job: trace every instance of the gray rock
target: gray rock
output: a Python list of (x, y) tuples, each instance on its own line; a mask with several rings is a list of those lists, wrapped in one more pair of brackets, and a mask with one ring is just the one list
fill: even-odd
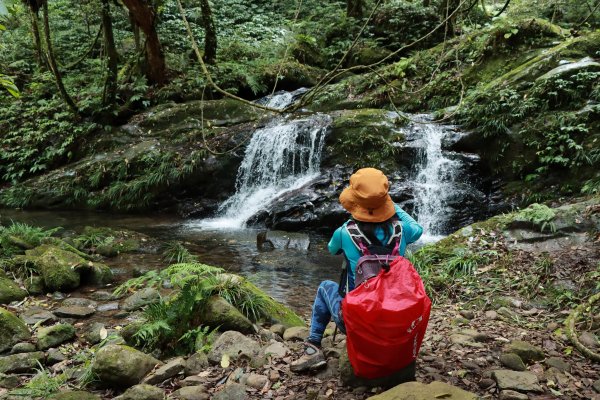
[(206, 382), (206, 378), (195, 375), (193, 375), (187, 377), (180, 382), (182, 387), (193, 386), (198, 386), (202, 385)]
[(249, 373), (245, 378), (243, 383), (248, 386), (257, 389), (262, 389), (269, 381), (268, 377), (264, 375), (253, 373)]
[(291, 327), (287, 329), (286, 329), (284, 333), (283, 338), (285, 340), (298, 340), (303, 341), (307, 339), (309, 334), (309, 329), (306, 327)]
[(461, 310), (460, 313), (460, 315), (469, 320), (470, 320), (474, 319), (475, 315), (473, 311), (471, 310)]
[[(206, 386), (200, 385), (198, 386), (189, 386), (183, 387), (172, 393), (172, 397), (176, 399), (185, 400), (206, 400), (210, 399), (210, 397), (206, 390)], [(214, 400), (217, 397), (213, 397)]]
[(501, 307), (497, 309), (497, 314), (505, 318), (510, 319), (514, 319), (518, 317), (518, 316), (515, 312), (511, 310), (506, 307)]
[(114, 400), (165, 400), (165, 394), (163, 390), (157, 387), (147, 384), (139, 384), (132, 387), (126, 390), (123, 394), (119, 396), (114, 398)]
[(0, 307), (0, 353), (6, 352), (19, 342), (29, 340), (31, 336), (28, 328), (22, 320), (6, 309)]
[(489, 310), (485, 312), (485, 315), (486, 319), (491, 320), (495, 320), (498, 318), (498, 314), (496, 311), (492, 310)]
[(268, 329), (272, 332), (276, 334), (281, 337), (283, 337), (283, 335), (286, 329), (284, 325), (280, 324), (274, 324)]
[(272, 357), (277, 358), (282, 358), (286, 356), (289, 351), (289, 348), (284, 344), (283, 343), (274, 341), (274, 342), (263, 348), (263, 353), (267, 356), (271, 355)]
[(0, 374), (0, 388), (12, 389), (18, 387), (20, 384), (19, 376), (15, 375), (8, 375), (1, 373)]
[(36, 351), (36, 347), (34, 344), (26, 342), (21, 342), (23, 343), (18, 343), (14, 345), (11, 351), (11, 354), (24, 353), (32, 352)]
[(184, 372), (185, 376), (196, 375), (205, 370), (209, 365), (208, 358), (206, 354), (202, 352), (196, 352), (187, 359), (185, 365)]
[(401, 384), (376, 396), (369, 397), (369, 400), (431, 400), (443, 397), (448, 400), (479, 400), (476, 394), (468, 392), (464, 390), (446, 383), (438, 381), (435, 381), (428, 384), (417, 382), (409, 382)]
[(537, 376), (535, 374), (528, 372), (521, 372), (506, 370), (496, 370), (492, 372), (492, 377), (496, 382), (500, 390), (515, 390), (521, 392), (542, 392), (543, 390), (539, 384)]
[(37, 368), (39, 368), (40, 363), (44, 363), (45, 356), (43, 352), (33, 352), (31, 353), (22, 353), (0, 357), (0, 373), (16, 373), (29, 372), (33, 371)]
[(517, 354), (526, 363), (534, 361), (542, 361), (545, 357), (543, 350), (538, 347), (531, 344), (527, 342), (519, 340), (512, 340), (506, 347), (506, 352)]
[(132, 311), (140, 309), (150, 304), (157, 303), (161, 298), (160, 294), (156, 289), (152, 288), (144, 288), (133, 294), (123, 301), (121, 308), (127, 311)]
[(63, 301), (61, 305), (61, 306), (66, 307), (76, 306), (92, 308), (93, 309), (97, 308), (97, 302), (93, 300), (85, 298), (81, 298), (73, 297), (72, 298), (68, 298), (64, 300)]
[(214, 296), (209, 299), (201, 319), (204, 324), (214, 328), (220, 327), (221, 330), (232, 330), (244, 333), (254, 333), (255, 330), (252, 322), (242, 314), (233, 306), (224, 299), (218, 296)]
[(50, 324), (58, 321), (57, 317), (49, 311), (37, 308), (33, 308), (23, 312), (19, 317), (28, 325), (41, 325)]
[(500, 392), (499, 399), (502, 400), (528, 400), (529, 397), (525, 394), (521, 393), (511, 390), (504, 390)]
[(57, 346), (74, 338), (75, 336), (75, 329), (72, 325), (68, 324), (59, 324), (39, 329), (37, 333), (38, 340), (37, 345), (38, 349), (43, 350), (53, 347)]
[(97, 309), (98, 312), (104, 312), (118, 310), (119, 308), (119, 303), (117, 302), (109, 302), (111, 303), (100, 304)]
[(594, 390), (599, 393), (600, 393), (600, 379), (599, 379), (595, 381), (592, 386), (593, 386)]
[(553, 69), (541, 76), (536, 79), (539, 80), (544, 80), (560, 76), (571, 75), (575, 74), (582, 71), (600, 71), (600, 64), (590, 57), (586, 57), (574, 62), (570, 62), (559, 66)]
[(102, 400), (99, 396), (89, 392), (85, 391), (63, 391), (49, 397), (48, 400)]
[(327, 361), (327, 367), (323, 370), (318, 372), (315, 376), (319, 379), (323, 381), (329, 380), (334, 378), (339, 375), (339, 358), (329, 358)]
[(100, 301), (108, 301), (113, 300), (115, 299), (114, 295), (110, 292), (102, 290), (98, 290), (90, 294), (90, 296), (93, 300)]
[(142, 383), (153, 385), (160, 384), (166, 380), (174, 377), (180, 373), (183, 372), (186, 364), (185, 360), (181, 356), (168, 362), (156, 370), (152, 372), (143, 379)]
[(52, 311), (56, 316), (62, 318), (75, 318), (77, 319), (86, 318), (94, 314), (95, 310), (91, 308), (83, 306), (64, 306)]
[(549, 367), (553, 367), (562, 372), (570, 372), (571, 368), (570, 364), (564, 361), (562, 358), (558, 357), (549, 357), (549, 358), (545, 360), (545, 364)]
[(104, 324), (99, 322), (95, 322), (88, 326), (85, 330), (83, 334), (83, 338), (89, 343), (93, 345), (100, 343), (103, 339), (103, 335), (106, 331)]
[(139, 383), (143, 377), (155, 367), (160, 361), (131, 347), (120, 345), (107, 345), (98, 351), (92, 365), (92, 372), (96, 374), (103, 385), (109, 386), (120, 389), (124, 389)]
[(247, 395), (245, 386), (237, 383), (233, 383), (225, 386), (222, 390), (218, 392), (213, 395), (212, 400), (244, 400), (248, 399), (248, 395)]
[(242, 358), (249, 359), (254, 366), (259, 366), (264, 364), (264, 358), (261, 354), (261, 348), (259, 343), (252, 339), (236, 331), (227, 331), (222, 334), (214, 343), (208, 355), (208, 360), (213, 364), (219, 364), (223, 355), (227, 354), (232, 362)]
[(61, 350), (55, 349), (49, 349), (47, 353), (47, 363), (48, 365), (52, 365), (66, 360), (66, 356), (59, 351)]
[(513, 353), (507, 353), (500, 355), (499, 359), (502, 365), (512, 370), (517, 371), (525, 371), (526, 367), (521, 358), (517, 354)]
[(590, 349), (594, 350), (598, 348), (600, 345), (600, 341), (599, 341), (597, 336), (593, 333), (588, 331), (583, 331), (579, 336), (579, 340), (582, 344)]

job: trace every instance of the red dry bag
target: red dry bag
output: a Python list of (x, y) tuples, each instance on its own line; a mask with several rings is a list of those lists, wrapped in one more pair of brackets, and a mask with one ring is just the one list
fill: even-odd
[(425, 333), (430, 316), (431, 302), (426, 294), (422, 280), (410, 262), (403, 257), (396, 257), (391, 264), (388, 272), (382, 269), (376, 276), (368, 280), (347, 294), (342, 303), (342, 313), (347, 335), (347, 347), (349, 359), (356, 376), (371, 379), (387, 376), (405, 367), (415, 361)]

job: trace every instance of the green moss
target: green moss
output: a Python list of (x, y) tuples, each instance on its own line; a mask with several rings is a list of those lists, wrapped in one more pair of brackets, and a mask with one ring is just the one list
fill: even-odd
[(65, 342), (70, 340), (75, 337), (75, 329), (72, 325), (68, 324), (58, 324), (53, 326), (48, 327), (40, 328), (37, 333), (38, 340), (37, 345), (38, 349), (43, 350), (59, 345)]
[(77, 268), (87, 265), (87, 261), (78, 255), (50, 245), (41, 245), (34, 249), (26, 251), (26, 255), (36, 267), (43, 279), (45, 287), (49, 290), (70, 290), (78, 287), (80, 283), (80, 275)]
[(13, 301), (17, 301), (21, 300), (27, 296), (27, 292), (21, 289), (13, 280), (8, 278), (4, 273), (4, 272), (0, 270), (0, 304), (7, 304)]
[(0, 336), (0, 354), (11, 349), (13, 345), (21, 341), (29, 340), (30, 336), (29, 330), (24, 322), (19, 318), (4, 308), (0, 307), (0, 330), (2, 333)]

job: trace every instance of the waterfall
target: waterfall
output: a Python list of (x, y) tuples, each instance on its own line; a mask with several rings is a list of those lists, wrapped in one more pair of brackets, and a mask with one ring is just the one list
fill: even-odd
[[(262, 210), (266, 210), (271, 202), (284, 193), (301, 187), (318, 176), (322, 151), (326, 132), (331, 120), (329, 116), (321, 114), (315, 114), (300, 118), (277, 116), (264, 127), (255, 131), (245, 151), (245, 155), (237, 173), (235, 193), (219, 207), (218, 217), (203, 221), (202, 226), (206, 228), (243, 228), (249, 218)], [(282, 93), (269, 98), (266, 103), (271, 107), (284, 108), (294, 100), (294, 93)]]
[(456, 158), (448, 158), (452, 154), (442, 150), (442, 138), (451, 131), (451, 127), (437, 124), (431, 122), (431, 117), (427, 115), (417, 115), (413, 117), (416, 121), (415, 130), (423, 148), (416, 167), (417, 171), (416, 176), (413, 182), (414, 186), (415, 213), (417, 221), (423, 226), (424, 232), (422, 242), (430, 242), (438, 240), (446, 234), (448, 228), (447, 224), (448, 218), (454, 211), (448, 204), (462, 189), (462, 184), (458, 181), (462, 173), (462, 162)]

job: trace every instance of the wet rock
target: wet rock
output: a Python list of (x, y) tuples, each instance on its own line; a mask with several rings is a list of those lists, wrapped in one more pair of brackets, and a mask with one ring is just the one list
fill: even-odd
[(257, 389), (261, 389), (267, 384), (269, 380), (267, 376), (259, 374), (253, 373), (249, 373), (245, 378), (242, 383), (250, 387)]
[(114, 400), (165, 400), (165, 394), (163, 390), (157, 387), (147, 384), (139, 384), (132, 387), (128, 389), (121, 395), (114, 398)]
[(254, 327), (251, 321), (242, 314), (233, 306), (224, 299), (218, 296), (214, 296), (209, 299), (202, 317), (203, 324), (210, 326), (211, 328), (215, 328), (219, 327), (223, 330), (232, 330), (244, 333), (254, 333), (255, 331)]
[(29, 340), (31, 336), (28, 328), (24, 322), (8, 310), (0, 307), (0, 353), (3, 353), (11, 349), (16, 344), (21, 341)]
[(11, 351), (11, 354), (25, 353), (32, 352), (36, 351), (36, 348), (34, 344), (26, 342), (21, 342), (23, 343), (18, 343), (14, 345)]
[(545, 357), (543, 350), (538, 347), (531, 344), (527, 342), (519, 340), (512, 340), (506, 347), (506, 352), (513, 353), (519, 356), (524, 362), (528, 363), (534, 361), (542, 361)]
[(269, 231), (265, 232), (262, 232), (257, 235), (257, 248), (260, 250), (266, 250), (266, 246), (272, 249), (290, 249), (308, 251), (310, 244), (310, 237), (306, 234), (293, 232), (275, 231)]
[(156, 370), (152, 372), (143, 379), (142, 383), (153, 385), (159, 384), (163, 382), (168, 379), (172, 378), (184, 371), (185, 365), (186, 365), (185, 361), (182, 357), (178, 357), (168, 362)]
[(51, 396), (47, 399), (54, 400), (102, 400), (99, 396), (86, 391), (64, 391)]
[(364, 386), (369, 387), (381, 387), (388, 388), (407, 382), (415, 380), (415, 373), (416, 369), (414, 361), (406, 367), (388, 376), (376, 379), (368, 379), (357, 377), (354, 373), (352, 366), (348, 358), (348, 354), (346, 348), (344, 347), (341, 352), (339, 359), (339, 368), (340, 378), (343, 384), (347, 386), (354, 387)]
[(586, 57), (574, 62), (569, 62), (565, 64), (559, 66), (553, 69), (541, 76), (537, 78), (538, 81), (556, 78), (556, 77), (569, 76), (576, 74), (583, 71), (600, 71), (600, 64), (590, 57)]
[(133, 348), (122, 345), (107, 345), (98, 351), (92, 365), (92, 372), (96, 374), (103, 385), (109, 386), (120, 389), (124, 389), (139, 383), (144, 376), (161, 362), (151, 356), (143, 353)]
[(245, 386), (237, 383), (233, 383), (225, 386), (222, 390), (217, 393), (213, 394), (212, 400), (243, 400), (248, 399), (248, 395), (247, 395)]
[(211, 399), (204, 385), (199, 385), (197, 386), (186, 386), (179, 389), (172, 393), (172, 397), (176, 399), (185, 400), (206, 400)]
[(51, 245), (42, 245), (30, 250), (26, 251), (26, 255), (33, 258), (33, 261), (40, 273), (44, 281), (44, 285), (47, 290), (54, 291), (69, 290), (77, 288), (80, 284), (80, 274), (75, 268), (83, 266), (88, 262), (85, 259), (76, 254)]
[(152, 288), (145, 288), (138, 291), (123, 301), (121, 308), (127, 311), (134, 311), (142, 308), (150, 304), (157, 303), (161, 298), (160, 294), (156, 289)]
[(440, 398), (451, 400), (478, 400), (477, 395), (443, 382), (435, 381), (428, 384), (417, 382), (409, 382), (401, 384), (387, 391), (375, 396), (369, 397), (368, 400), (428, 400)]
[(517, 371), (525, 371), (526, 367), (521, 358), (517, 354), (511, 353), (507, 353), (500, 355), (500, 361), (502, 365), (512, 370)]
[(571, 368), (570, 364), (564, 361), (562, 358), (558, 357), (549, 357), (549, 358), (545, 360), (545, 364), (549, 367), (553, 367), (562, 372), (570, 372)]
[(97, 309), (98, 312), (103, 312), (114, 311), (119, 309), (119, 303), (117, 302), (109, 302), (111, 303), (100, 304)]
[(39, 325), (37, 326), (53, 323), (58, 320), (56, 316), (49, 311), (37, 308), (32, 308), (24, 311), (19, 317), (28, 325)]
[(203, 352), (196, 352), (187, 359), (185, 363), (184, 372), (185, 376), (196, 375), (205, 370), (209, 365), (208, 359), (207, 355)]
[(263, 353), (267, 356), (271, 355), (272, 357), (277, 358), (282, 358), (286, 356), (289, 351), (289, 349), (285, 344), (276, 341), (263, 348)]
[(107, 332), (104, 324), (99, 322), (95, 322), (86, 328), (82, 336), (88, 343), (94, 345), (99, 343), (107, 337)]
[(75, 329), (72, 325), (68, 324), (58, 324), (48, 327), (42, 328), (38, 330), (37, 335), (38, 340), (37, 345), (38, 349), (43, 350), (53, 347), (57, 346), (74, 338), (75, 336)]
[(21, 373), (34, 371), (37, 368), (39, 368), (39, 364), (44, 362), (45, 356), (43, 352), (34, 352), (30, 353), (22, 353), (0, 357), (0, 373)]
[(298, 340), (303, 341), (307, 339), (309, 334), (309, 329), (306, 327), (291, 327), (287, 329), (286, 329), (283, 335), (283, 339), (288, 341), (291, 340)]
[(521, 393), (511, 390), (504, 390), (500, 392), (499, 399), (502, 400), (527, 400), (530, 398), (525, 394)]
[(506, 370), (496, 370), (492, 372), (492, 377), (496, 382), (500, 390), (515, 390), (521, 392), (541, 392), (543, 391), (538, 381), (538, 377), (534, 374), (529, 372), (521, 372)]
[(114, 295), (110, 292), (102, 290), (98, 290), (90, 294), (90, 296), (93, 300), (98, 301), (108, 301), (113, 300), (115, 299)]
[(48, 365), (52, 365), (66, 360), (66, 356), (65, 355), (61, 353), (59, 349), (49, 349), (47, 353), (47, 363)]
[(252, 339), (236, 331), (228, 331), (221, 334), (214, 343), (208, 355), (208, 360), (213, 364), (219, 364), (223, 355), (227, 354), (232, 362), (242, 358), (249, 359), (254, 366), (259, 366), (264, 364), (264, 358), (261, 354), (261, 348), (259, 343)]
[(20, 381), (18, 376), (16, 375), (9, 375), (2, 373), (0, 373), (0, 388), (12, 389), (17, 387), (20, 385)]
[(28, 295), (26, 291), (22, 289), (11, 279), (6, 276), (3, 271), (0, 270), (0, 304), (7, 304), (13, 301), (19, 301), (23, 299)]
[(87, 318), (94, 314), (95, 310), (91, 308), (83, 306), (64, 306), (52, 311), (56, 316), (62, 318), (74, 318), (78, 319)]

